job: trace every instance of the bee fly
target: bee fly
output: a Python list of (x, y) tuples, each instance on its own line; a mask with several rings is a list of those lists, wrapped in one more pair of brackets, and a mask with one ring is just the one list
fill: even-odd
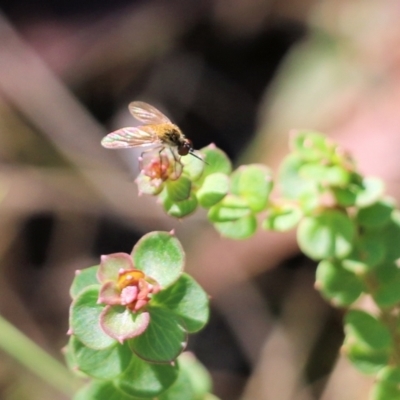
[(171, 122), (170, 119), (154, 107), (144, 102), (136, 101), (129, 104), (129, 110), (133, 117), (144, 124), (137, 127), (128, 127), (117, 130), (109, 134), (102, 139), (101, 143), (104, 148), (115, 149), (139, 147), (151, 145), (155, 145), (160, 147), (160, 154), (166, 148), (170, 149), (175, 159), (179, 162), (179, 156), (183, 156), (190, 154), (204, 162), (204, 160), (195, 154), (192, 143), (182, 132), (179, 127)]

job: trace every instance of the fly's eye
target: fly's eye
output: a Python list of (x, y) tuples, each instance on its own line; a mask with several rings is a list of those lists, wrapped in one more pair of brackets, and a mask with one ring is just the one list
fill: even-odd
[(188, 154), (192, 149), (192, 142), (188, 139), (186, 139), (184, 143), (180, 145), (178, 149), (178, 153), (179, 155), (184, 156)]

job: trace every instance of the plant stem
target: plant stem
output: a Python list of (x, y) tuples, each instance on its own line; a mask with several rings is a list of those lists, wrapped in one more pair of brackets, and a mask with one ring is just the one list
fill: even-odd
[(26, 368), (32, 372), (38, 377), (57, 390), (70, 397), (74, 394), (76, 387), (76, 381), (74, 376), (70, 373), (68, 369), (42, 349), (36, 344), (6, 320), (0, 315), (0, 348), (22, 364)]

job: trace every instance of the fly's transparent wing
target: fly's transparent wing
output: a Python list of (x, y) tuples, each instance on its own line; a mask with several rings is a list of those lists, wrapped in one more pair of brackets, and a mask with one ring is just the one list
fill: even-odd
[(136, 119), (145, 124), (154, 124), (171, 123), (168, 117), (167, 117), (162, 113), (154, 107), (144, 102), (136, 101), (130, 103), (128, 107), (130, 112)]
[(144, 126), (140, 127), (129, 127), (120, 129), (116, 131), (110, 133), (102, 139), (101, 143), (104, 148), (114, 149), (129, 148), (149, 145), (154, 144), (161, 144), (161, 142), (153, 128), (149, 126)]

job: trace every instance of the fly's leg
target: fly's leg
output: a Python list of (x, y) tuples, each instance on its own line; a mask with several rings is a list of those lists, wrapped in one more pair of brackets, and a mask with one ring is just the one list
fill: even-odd
[(169, 179), (175, 180), (179, 178), (181, 176), (183, 168), (183, 165), (181, 161), (181, 157), (177, 155), (174, 151), (172, 147), (169, 147), (169, 149), (175, 162), (174, 163), (174, 175), (169, 177), (171, 178)]

